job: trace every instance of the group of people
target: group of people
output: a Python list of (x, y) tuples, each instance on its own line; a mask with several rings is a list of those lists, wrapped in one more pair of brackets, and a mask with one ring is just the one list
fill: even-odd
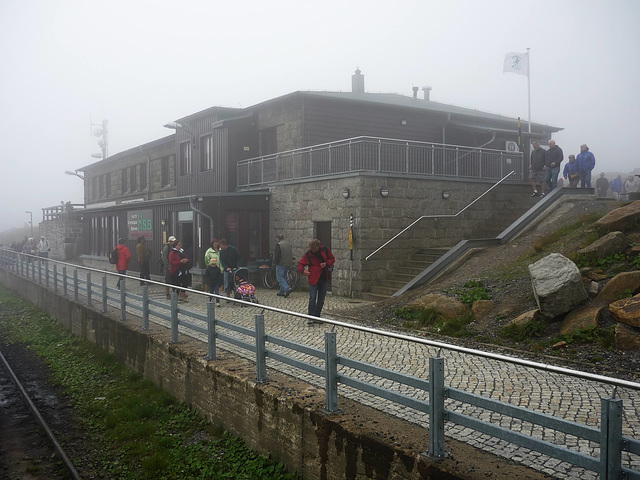
[[(561, 164), (564, 159), (562, 150), (552, 138), (548, 143), (549, 148), (546, 150), (541, 147), (538, 141), (533, 142), (533, 150), (530, 156), (530, 164), (529, 181), (533, 191), (531, 196), (543, 197), (557, 187)], [(577, 187), (579, 182), (582, 188), (591, 188), (591, 181), (592, 171), (595, 166), (595, 157), (586, 144), (582, 144), (578, 156), (570, 154), (563, 170), (563, 178), (568, 181), (571, 187)]]
[(640, 192), (640, 180), (636, 180), (635, 175), (629, 175), (623, 182), (621, 174), (619, 175), (609, 183), (603, 171), (596, 182), (596, 188), (598, 192), (598, 196), (603, 198), (607, 196), (608, 189), (611, 189), (613, 197), (617, 200), (629, 200), (629, 194)]
[(21, 251), (23, 253), (31, 255), (36, 255), (42, 258), (48, 258), (52, 246), (48, 239), (43, 235), (42, 235), (37, 243), (32, 237), (27, 238), (27, 237), (23, 240), (21, 248), (17, 251)]

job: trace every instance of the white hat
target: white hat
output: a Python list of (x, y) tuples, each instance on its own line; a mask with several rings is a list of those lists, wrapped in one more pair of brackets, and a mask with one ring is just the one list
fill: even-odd
[(177, 240), (175, 236), (171, 236), (168, 238), (168, 242), (175, 242)]

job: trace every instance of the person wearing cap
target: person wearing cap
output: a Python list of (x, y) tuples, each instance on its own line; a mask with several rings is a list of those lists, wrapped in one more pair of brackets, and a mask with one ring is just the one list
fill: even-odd
[(605, 173), (601, 172), (598, 179), (596, 180), (596, 184), (597, 198), (606, 198), (609, 187), (609, 180), (605, 177)]
[(42, 235), (38, 243), (37, 248), (38, 256), (39, 256), (43, 258), (48, 258), (49, 253), (51, 249), (51, 247), (50, 242), (46, 239), (44, 235)]
[(170, 269), (169, 255), (171, 251), (176, 240), (176, 236), (170, 236), (167, 241), (167, 242), (163, 247), (161, 257), (162, 264), (164, 275), (165, 290), (166, 298), (170, 300), (170, 285), (172, 281)]
[[(211, 242), (211, 246), (205, 253), (205, 266), (206, 264), (205, 276), (208, 288), (210, 293), (216, 294), (220, 294), (220, 288), (223, 283), (223, 272), (220, 260), (220, 249), (218, 239), (214, 238)], [(216, 304), (219, 305), (219, 301), (216, 297)], [(213, 297), (209, 297), (211, 302)]]
[(590, 152), (588, 147), (585, 143), (580, 146), (581, 153), (576, 157), (576, 161), (578, 165), (578, 171), (580, 175), (580, 182), (582, 188), (591, 188), (591, 173), (595, 165), (595, 156)]

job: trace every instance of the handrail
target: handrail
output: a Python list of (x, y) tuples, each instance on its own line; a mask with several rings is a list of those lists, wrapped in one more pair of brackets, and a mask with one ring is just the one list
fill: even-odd
[(487, 194), (496, 187), (503, 181), (507, 178), (516, 173), (513, 171), (511, 171), (496, 183), (457, 213), (452, 215), (451, 214), (445, 215), (444, 214), (438, 215), (425, 215), (420, 217), (377, 249), (370, 254), (364, 259), (368, 261), (373, 255), (374, 255), (404, 233), (411, 228), (416, 224), (423, 219), (428, 218), (452, 218), (457, 217)]

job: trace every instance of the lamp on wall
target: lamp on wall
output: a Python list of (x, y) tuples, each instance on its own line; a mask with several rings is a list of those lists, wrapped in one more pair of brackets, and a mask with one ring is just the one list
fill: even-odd
[(401, 123), (402, 126), (406, 126), (407, 124), (407, 120), (403, 119), (402, 119), (400, 123)]
[(442, 198), (444, 199), (448, 199), (450, 196), (450, 192), (446, 190), (443, 190), (442, 193)]
[(345, 199), (349, 198), (350, 194), (350, 191), (348, 187), (344, 187), (342, 190), (342, 195)]
[(387, 197), (389, 195), (389, 191), (388, 188), (383, 186), (380, 190), (380, 195), (383, 197)]

